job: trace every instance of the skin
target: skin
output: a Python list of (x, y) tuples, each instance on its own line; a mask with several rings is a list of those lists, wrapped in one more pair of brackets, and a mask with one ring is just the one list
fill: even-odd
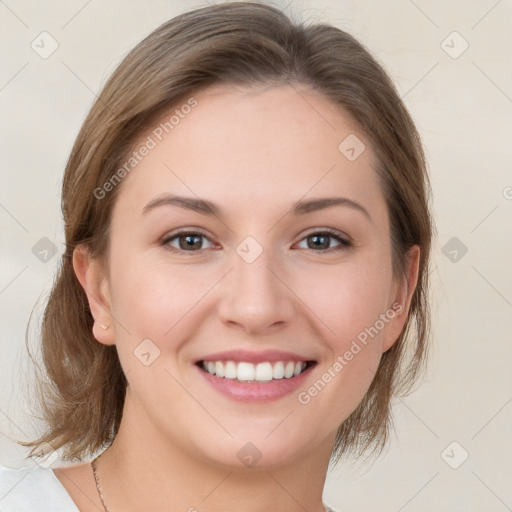
[[(105, 270), (81, 248), (74, 250), (74, 271), (87, 294), (95, 322), (93, 332), (99, 343), (115, 345), (129, 383), (121, 428), (112, 446), (100, 456), (98, 467), (106, 501), (112, 512), (141, 510), (210, 512), (240, 509), (249, 512), (265, 510), (321, 512), (323, 486), (336, 431), (362, 399), (371, 382), (383, 352), (389, 349), (402, 331), (416, 283), (419, 258), (418, 246), (410, 250), (405, 279), (393, 279), (389, 228), (386, 203), (377, 181), (374, 154), (365, 136), (347, 114), (305, 85), (249, 88), (218, 85), (194, 95), (199, 104), (124, 178), (113, 210), (109, 267)], [(320, 378), (365, 328), (371, 326), (397, 302), (404, 307), (306, 406), (298, 402), (296, 392), (266, 404), (236, 402), (222, 395), (199, 378), (193, 361), (213, 352), (237, 348), (255, 351), (274, 349), (295, 352), (318, 362), (299, 391), (304, 391)], [(54, 471), (82, 511), (102, 509), (88, 463)], [(174, 206), (162, 206), (142, 215), (143, 206), (164, 192), (210, 200), (223, 209), (223, 216), (209, 216)], [(371, 220), (355, 207), (335, 206), (296, 217), (288, 213), (295, 201), (334, 196), (346, 197), (366, 208)], [(179, 238), (162, 245), (178, 228), (205, 234), (199, 249), (180, 250)], [(351, 133), (366, 144), (366, 150), (354, 161), (349, 161), (337, 147)], [(147, 367), (133, 354), (136, 347), (147, 337), (159, 348), (160, 356)], [(253, 236), (264, 252), (249, 265), (235, 249), (248, 236)], [(255, 466), (248, 469), (236, 456), (245, 443), (252, 442), (263, 455)], [(317, 250), (312, 235), (328, 228), (336, 230), (353, 244), (347, 248), (334, 238), (324, 239)]]

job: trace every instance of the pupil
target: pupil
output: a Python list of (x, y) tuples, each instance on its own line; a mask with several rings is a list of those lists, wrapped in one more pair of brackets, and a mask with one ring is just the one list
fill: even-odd
[[(312, 235), (310, 238), (314, 240), (316, 245), (309, 247), (315, 249), (322, 248), (329, 248), (329, 243), (328, 239), (329, 237), (325, 235)], [(322, 239), (324, 243), (316, 244), (317, 240), (318, 241)]]
[[(197, 235), (188, 235), (180, 238), (183, 240), (184, 237), (185, 241), (185, 244), (180, 244), (182, 249), (185, 248), (200, 248), (201, 246), (201, 237)], [(194, 244), (194, 240), (195, 238), (195, 242)]]

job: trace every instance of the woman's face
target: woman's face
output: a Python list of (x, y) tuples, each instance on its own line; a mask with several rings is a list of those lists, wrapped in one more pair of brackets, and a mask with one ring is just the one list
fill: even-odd
[[(172, 446), (218, 465), (243, 466), (252, 455), (260, 466), (290, 462), (322, 450), (329, 453), (337, 429), (361, 401), (374, 376), (381, 357), (401, 333), (408, 303), (404, 285), (393, 280), (387, 207), (374, 170), (375, 158), (368, 141), (352, 120), (323, 97), (302, 85), (249, 90), (227, 85), (212, 87), (182, 101), (192, 108), (177, 108), (179, 121), (144, 134), (136, 149), (145, 144), (148, 150), (139, 151), (140, 161), (122, 181), (113, 212), (108, 276), (99, 289), (105, 309), (96, 309), (96, 319), (112, 325), (108, 330), (94, 328), (95, 337), (103, 343), (116, 345), (128, 383), (125, 423), (163, 448)], [(290, 377), (290, 373), (306, 367), (302, 374)], [(175, 109), (161, 120), (168, 122)]]

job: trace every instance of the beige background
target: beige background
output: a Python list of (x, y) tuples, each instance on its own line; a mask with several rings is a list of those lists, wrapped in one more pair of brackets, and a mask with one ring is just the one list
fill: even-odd
[[(511, 37), (512, 4), (510, 0), (437, 1), (413, 0), (369, 1), (297, 1), (274, 3), (303, 18), (330, 22), (358, 37), (388, 69), (416, 122), (426, 146), (434, 191), (434, 208), (439, 236), (434, 247), (433, 273), (434, 339), (430, 370), (422, 386), (414, 394), (395, 403), (396, 433), (384, 455), (371, 467), (346, 463), (329, 475), (324, 496), (326, 502), (342, 511), (474, 511), (499, 512), (512, 509), (512, 371), (512, 337), (509, 324), (512, 317), (512, 94)], [(113, 0), (36, 1), (8, 0), (0, 3), (0, 94), (2, 155), (0, 201), (2, 263), (0, 267), (0, 309), (2, 332), (0, 359), (0, 464), (11, 466), (35, 465), (11, 439), (32, 438), (38, 427), (26, 405), (27, 361), (24, 348), (24, 334), (31, 308), (48, 293), (64, 243), (59, 207), (59, 185), (74, 138), (96, 94), (123, 55), (159, 24), (186, 9), (207, 5), (202, 2)], [(42, 31), (48, 31), (60, 46), (49, 58), (43, 60), (30, 46)], [(57, 254), (44, 263), (31, 250), (45, 236), (57, 246)], [(461, 462), (467, 451), (469, 458), (456, 469), (451, 468)], [(468, 249), (462, 256), (461, 243)]]

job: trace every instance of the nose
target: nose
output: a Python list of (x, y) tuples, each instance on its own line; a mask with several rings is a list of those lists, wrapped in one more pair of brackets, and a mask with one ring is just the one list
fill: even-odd
[(255, 261), (248, 263), (235, 251), (232, 261), (232, 268), (222, 283), (221, 299), (218, 311), (220, 317), (223, 322), (239, 328), (250, 334), (263, 334), (273, 331), (290, 323), (296, 311), (294, 294), (286, 282), (285, 276), (282, 276), (276, 261), (270, 257), (269, 251), (264, 251)]

